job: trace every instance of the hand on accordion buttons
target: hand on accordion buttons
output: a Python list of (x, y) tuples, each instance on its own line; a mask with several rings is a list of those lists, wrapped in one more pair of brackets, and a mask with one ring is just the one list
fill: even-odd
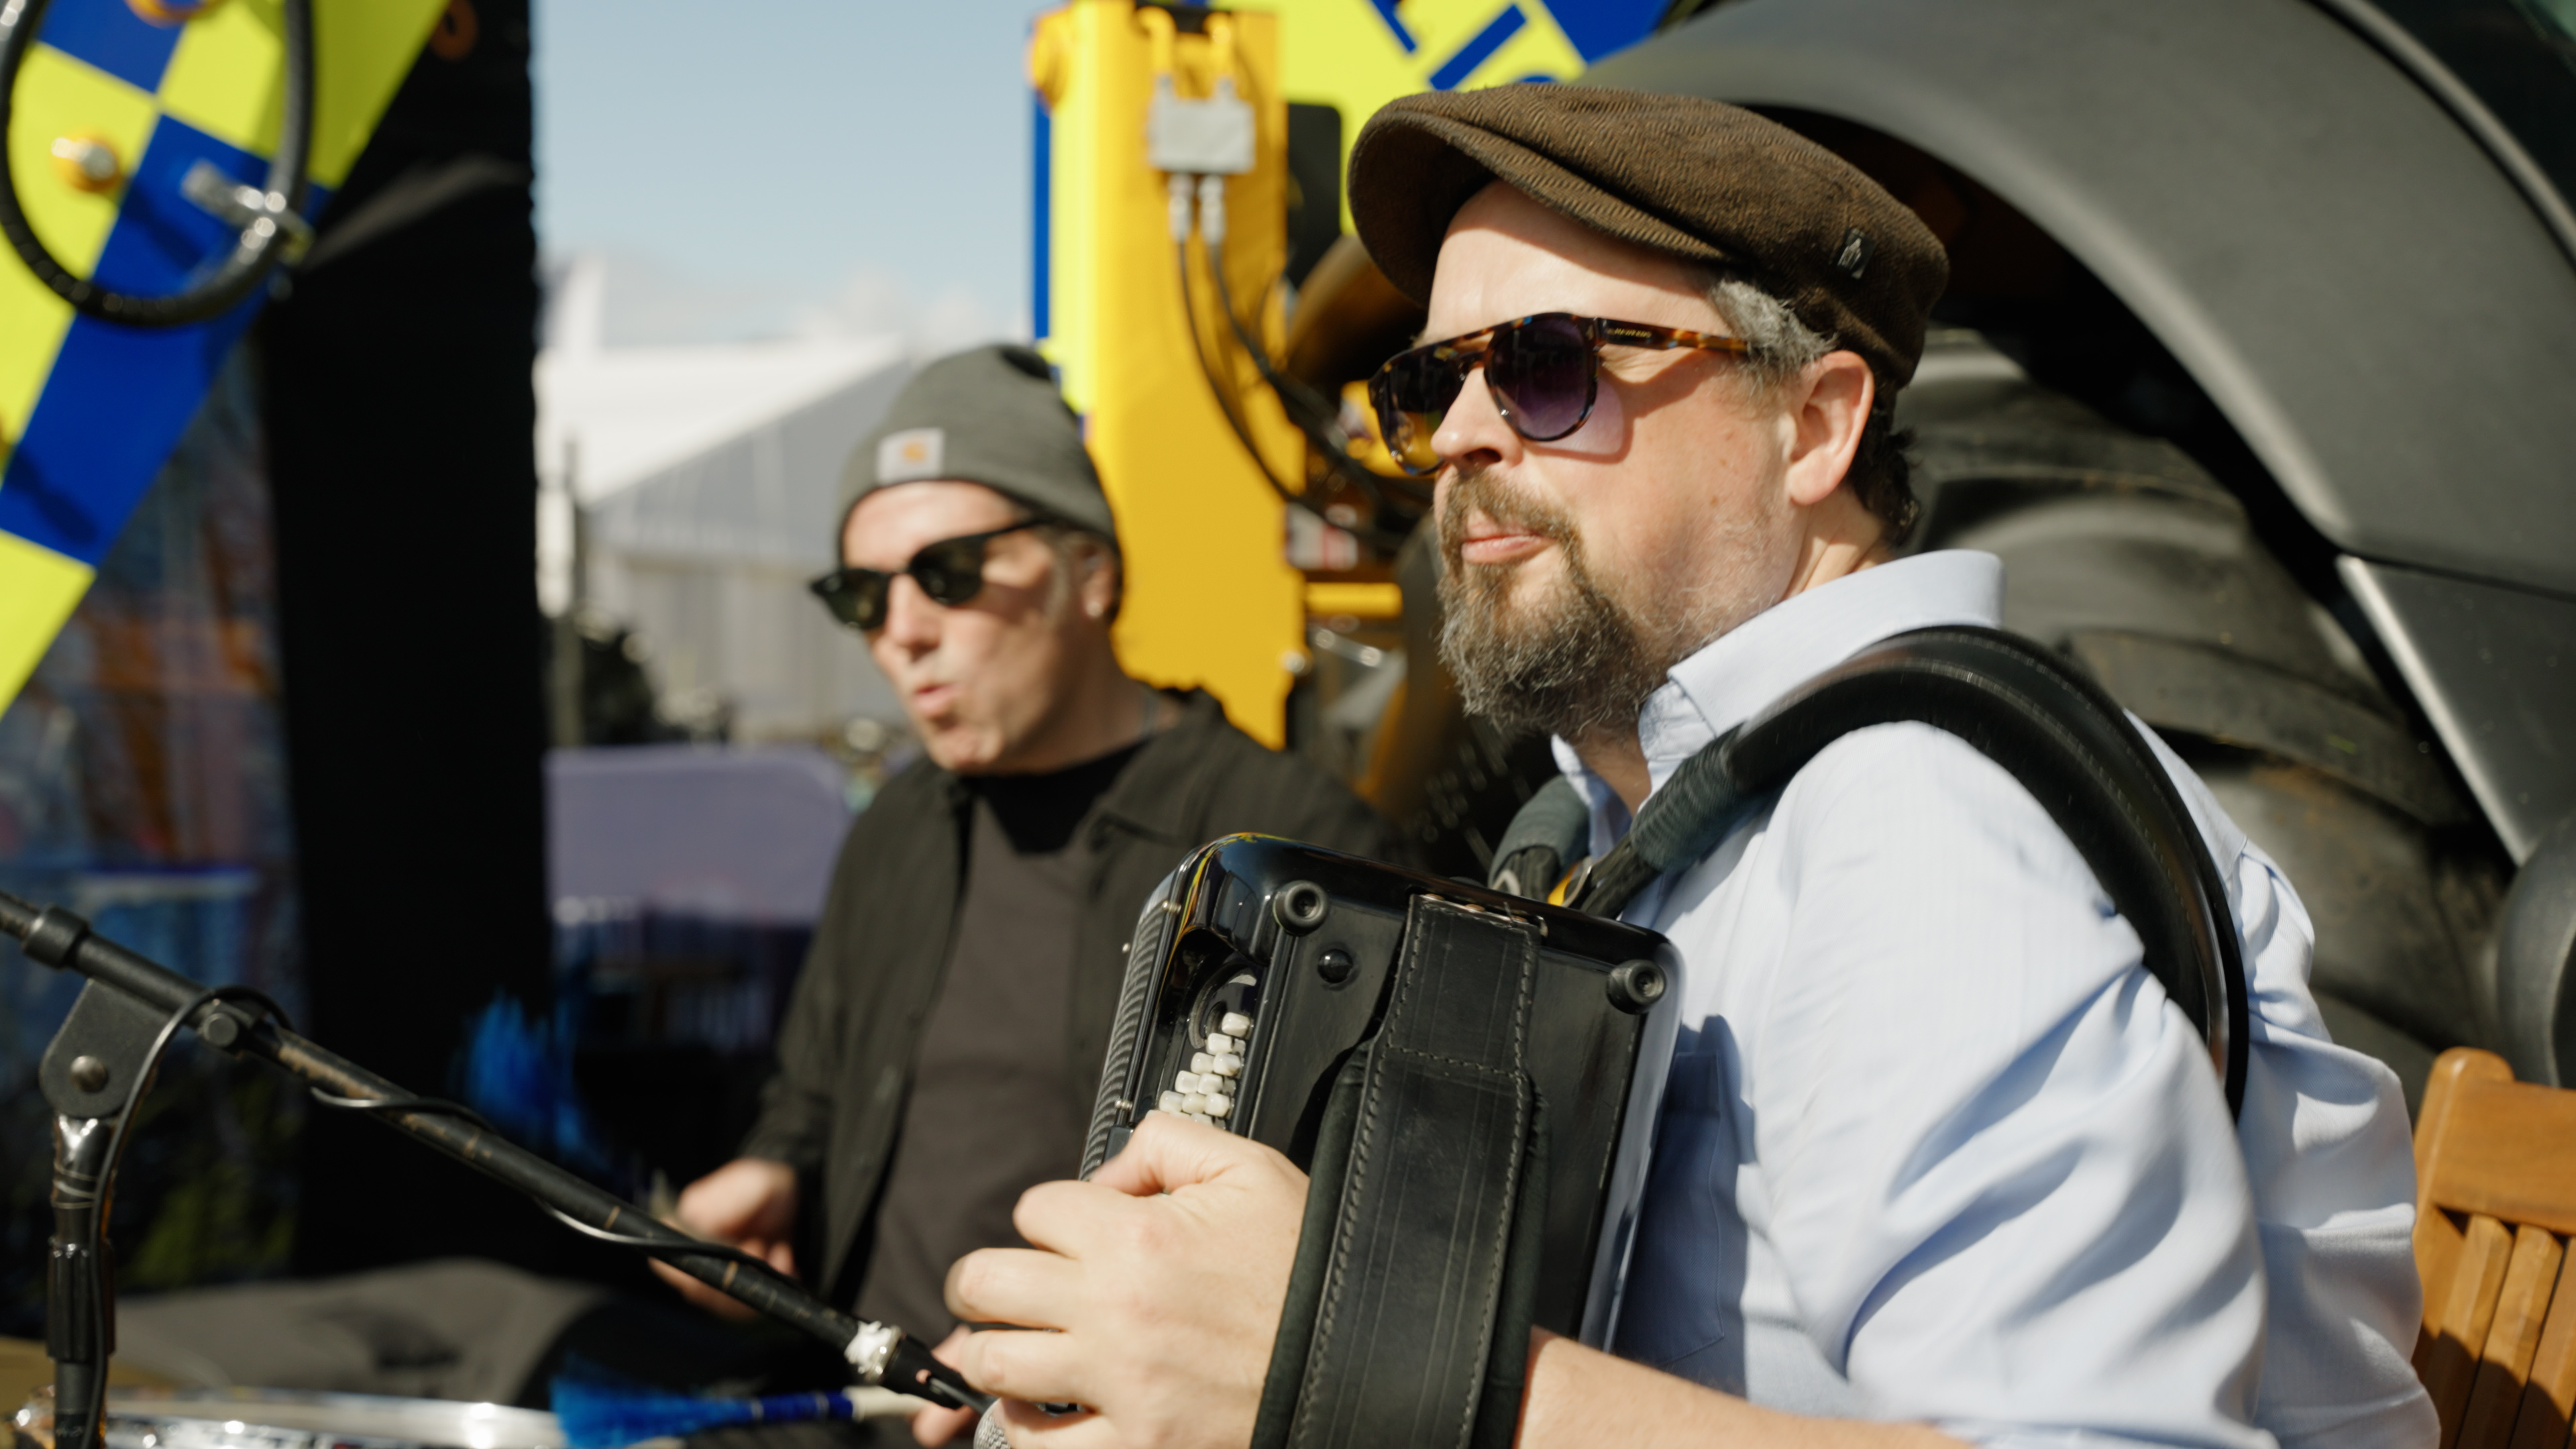
[[(1308, 1179), (1275, 1149), (1158, 1111), (1147, 1115), (1121, 1154), (1085, 1182), (1045, 1183), (1021, 1197), (1013, 1221), (1032, 1248), (983, 1250), (957, 1261), (946, 1280), (949, 1307), (968, 1322), (1007, 1323), (1056, 1332), (989, 1331), (972, 1334), (961, 1347), (960, 1367), (976, 1386), (1010, 1400), (1004, 1412), (1014, 1446), (1078, 1449), (1091, 1445), (1240, 1446), (1250, 1439), (1299, 1235)], [(1057, 1417), (1037, 1409), (1044, 1402), (1079, 1403), (1087, 1412)]]

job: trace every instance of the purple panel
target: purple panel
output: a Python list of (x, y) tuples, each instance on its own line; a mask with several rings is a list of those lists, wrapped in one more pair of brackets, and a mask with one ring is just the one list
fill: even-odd
[(676, 745), (553, 751), (547, 758), (549, 889), (560, 910), (581, 901), (611, 901), (704, 919), (808, 924), (818, 917), (838, 848), (849, 824), (844, 771), (820, 750), (796, 747), (735, 751)]

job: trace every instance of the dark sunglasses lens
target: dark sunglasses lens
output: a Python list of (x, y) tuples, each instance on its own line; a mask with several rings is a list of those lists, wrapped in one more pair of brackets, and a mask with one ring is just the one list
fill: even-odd
[(1371, 380), (1370, 393), (1384, 439), (1392, 457), (1407, 473), (1426, 475), (1437, 471), (1441, 463), (1432, 443), (1439, 427), (1461, 391), (1462, 377), (1454, 361), (1438, 356), (1433, 348), (1419, 348), (1390, 360)]
[(930, 599), (946, 607), (966, 603), (980, 591), (983, 581), (981, 572), (986, 553), (983, 538), (950, 539), (928, 546), (915, 555), (907, 570)]
[(1565, 437), (1581, 425), (1591, 408), (1595, 378), (1593, 350), (1575, 318), (1563, 315), (1544, 315), (1498, 335), (1488, 361), (1487, 378), (1521, 437), (1542, 442)]
[(846, 626), (863, 631), (871, 631), (882, 626), (885, 620), (890, 580), (888, 575), (872, 570), (844, 568), (815, 581), (812, 588), (837, 620)]

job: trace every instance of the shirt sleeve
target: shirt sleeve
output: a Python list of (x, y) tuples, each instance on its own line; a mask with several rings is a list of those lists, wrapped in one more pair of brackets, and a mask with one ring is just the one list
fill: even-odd
[(2415, 1180), (2401, 1087), (2387, 1065), (2331, 1041), (2308, 986), (2314, 927), (2290, 883), (2262, 850), (2248, 845), (2231, 882), (2251, 989), (2251, 1052), (2239, 1137), (2249, 1171), (2268, 1282), (2268, 1325), (2257, 1418), (2289, 1449), (2417, 1449), (2440, 1441), (2437, 1415), (2410, 1362), (2423, 1307), (2413, 1248)]
[(1875, 1418), (1925, 1421), (1982, 1444), (2269, 1445), (2271, 1436), (2252, 1427), (2264, 1329), (2265, 1274), (2247, 1173), (2219, 1082), (2197, 1033), (2142, 966), (2139, 940), (2037, 802), (2001, 768), (1952, 736), (1910, 723), (1859, 731), (1828, 748), (1789, 786), (1764, 829), (1781, 832), (1772, 900), (1786, 920), (1745, 923), (1787, 943), (1743, 1033), (1741, 1070), (1769, 1221), (1760, 1225), (1783, 1263), (1799, 1323)]

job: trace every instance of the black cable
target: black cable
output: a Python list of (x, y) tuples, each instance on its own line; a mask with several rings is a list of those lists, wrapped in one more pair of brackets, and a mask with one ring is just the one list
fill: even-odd
[(1329, 469), (1355, 486), (1381, 514), (1394, 511), (1383, 485), (1399, 481), (1414, 487), (1410, 480), (1387, 479), (1351, 456), (1344, 443), (1327, 429), (1338, 431), (1339, 407), (1298, 379), (1283, 374), (1241, 318), (1231, 298), (1220, 246), (1210, 248), (1210, 263), (1221, 308), (1238, 343), (1282, 405), (1283, 411), (1325, 458)]
[[(242, 228), (231, 255), (191, 287), (166, 297), (141, 297), (114, 291), (71, 273), (47, 249), (26, 216), (4, 153), (0, 155), (0, 228), (21, 261), (49, 289), (86, 316), (134, 326), (169, 327), (205, 321), (229, 311), (259, 286), (301, 227), (300, 213), (306, 201), (314, 90), (312, 0), (283, 0), (283, 101), (279, 136), (262, 191), (266, 212)], [(0, 137), (14, 118), (14, 86), (52, 0), (0, 0)]]
[(765, 1260), (747, 1251), (727, 1245), (699, 1240), (681, 1242), (621, 1233), (592, 1226), (541, 1202), (536, 1205), (567, 1226), (592, 1239), (640, 1251), (652, 1257), (704, 1256), (742, 1263), (776, 1278), (786, 1279), (786, 1275)]
[[(1339, 433), (1340, 405), (1296, 379), (1284, 375), (1242, 322), (1232, 300), (1223, 259), (1222, 225), (1213, 241), (1202, 227), (1202, 241), (1228, 326), (1291, 422), (1324, 457), (1328, 470), (1352, 485), (1372, 504), (1371, 540), (1391, 553), (1401, 545), (1412, 525), (1430, 510), (1430, 489), (1409, 479), (1392, 479), (1378, 473), (1352, 457)], [(1201, 367), (1224, 407), (1228, 393), (1199, 344), (1195, 309), (1191, 302), (1184, 242), (1181, 289)], [(1256, 106), (1264, 102), (1256, 78), (1248, 68), (1235, 78), (1247, 101)], [(1387, 483), (1420, 493), (1403, 507), (1387, 496)], [(1228, 419), (1247, 449), (1260, 459), (1241, 424), (1229, 408)], [(1383, 521), (1390, 516), (1407, 517), (1406, 529), (1391, 528)], [(1281, 489), (1283, 495), (1303, 506), (1304, 494)], [(1199, 180), (1223, 185), (1222, 178), (1210, 176)]]
[[(728, 1245), (702, 1241), (680, 1242), (620, 1233), (588, 1224), (543, 1202), (531, 1199), (535, 1205), (567, 1227), (593, 1239), (643, 1252), (656, 1257), (684, 1255), (707, 1256), (743, 1263), (776, 1277), (786, 1277), (763, 1258)], [(450, 1116), (499, 1135), (499, 1129), (472, 1108), (445, 1099), (417, 1096), (361, 1098), (331, 1094), (317, 1087), (309, 1089), (311, 1097), (325, 1107), (364, 1113), (423, 1113)]]
[(1284, 501), (1303, 506), (1303, 497), (1295, 488), (1275, 474), (1234, 408), (1230, 389), (1219, 376), (1199, 334), (1198, 312), (1189, 272), (1187, 243), (1178, 241), (1175, 248), (1181, 298), (1194, 358), (1229, 428), (1262, 475)]
[(336, 1095), (314, 1087), (309, 1089), (310, 1096), (319, 1104), (333, 1109), (369, 1113), (419, 1112), (459, 1118), (485, 1131), (498, 1133), (499, 1129), (475, 1111), (461, 1104), (437, 1098), (409, 1096), (380, 1098), (361, 1098)]
[[(247, 1000), (284, 1024), (287, 1014), (274, 1000), (254, 988), (226, 984), (200, 992), (167, 1018), (148, 1050), (109, 1131), (103, 1169), (97, 1178), (101, 1197), (93, 1216), (91, 1260), (103, 1277), (106, 1273), (110, 1207), (107, 1192), (116, 1179), (129, 1138), (131, 1124), (163, 1057), (179, 1031), (205, 1006), (224, 1000)], [(96, 1314), (98, 1372), (87, 1419), (92, 1434), (103, 1438), (108, 1365), (111, 1357), (110, 1328), (112, 1310)], [(102, 1301), (113, 1290), (102, 1282)]]

